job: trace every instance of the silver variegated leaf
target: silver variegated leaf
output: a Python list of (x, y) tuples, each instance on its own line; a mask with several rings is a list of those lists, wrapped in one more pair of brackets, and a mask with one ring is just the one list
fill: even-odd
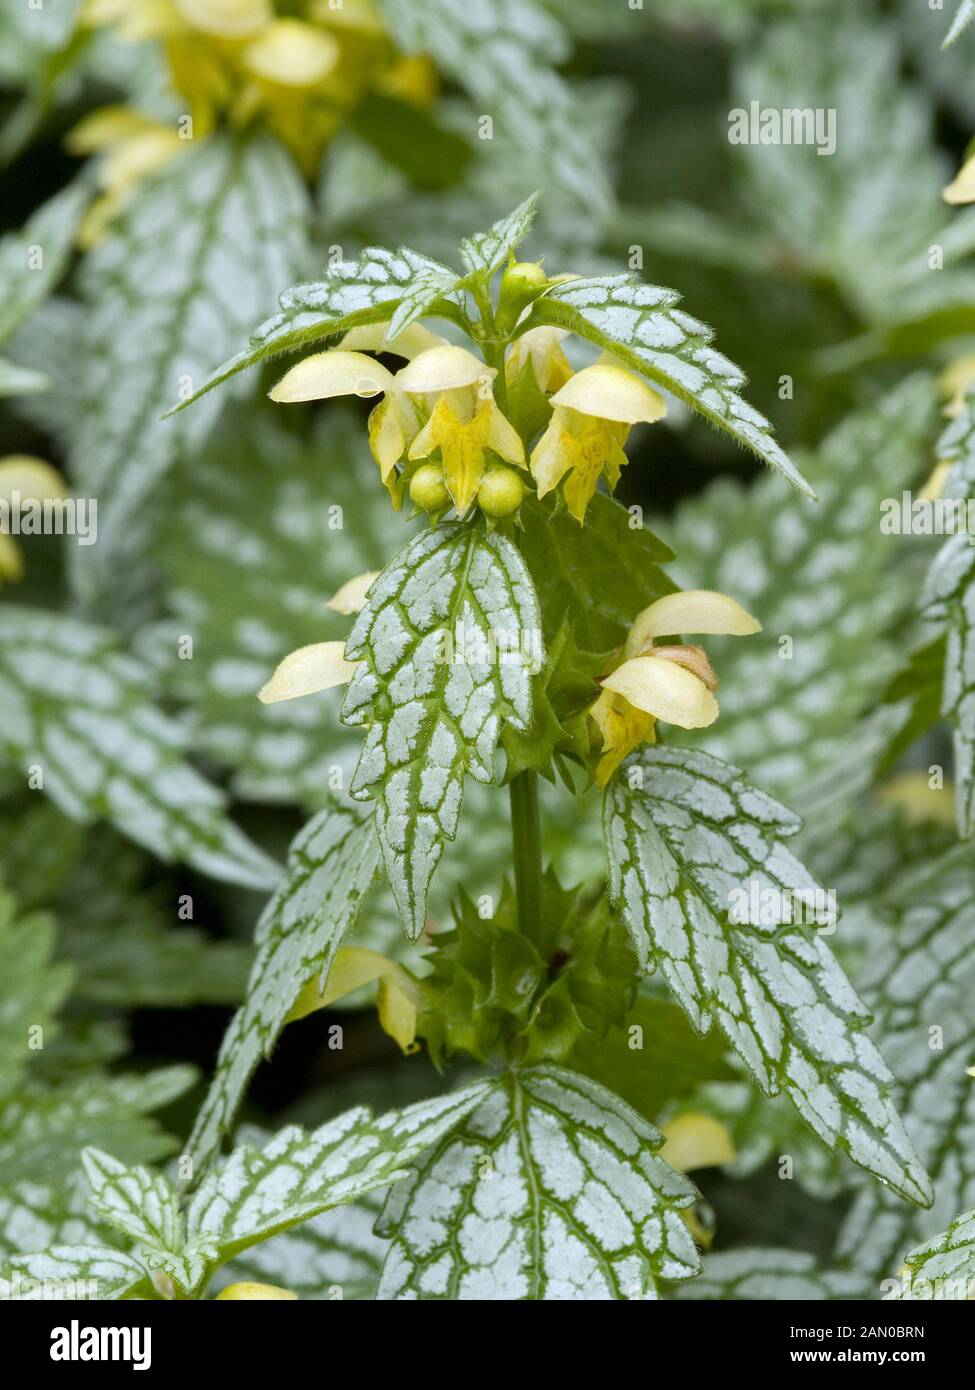
[(644, 969), (658, 968), (697, 1029), (705, 1032), (715, 1018), (768, 1096), (785, 1090), (814, 1132), (910, 1200), (926, 1205), (932, 1200), (931, 1185), (891, 1099), (892, 1077), (883, 1058), (864, 1030), (871, 1019), (813, 921), (829, 927), (829, 901), (784, 843), (801, 828), (797, 816), (749, 784), (739, 770), (699, 752), (657, 746), (633, 757), (607, 787), (604, 816), (611, 896), (623, 914)]
[(273, 887), (280, 869), (227, 818), (224, 796), (181, 758), (184, 739), (178, 727), (152, 703), (153, 682), (140, 663), (122, 652), (108, 630), (46, 611), (5, 604), (0, 615), (0, 760), (42, 779), (43, 789), (70, 818), (84, 823), (106, 816), (125, 834), (165, 860), (186, 862), (213, 876), (256, 888)]
[[(928, 573), (919, 606), (923, 617), (946, 628), (946, 646), (941, 713), (952, 723), (953, 732), (956, 818), (960, 836), (970, 838), (975, 831), (975, 545), (966, 525), (943, 543)], [(937, 452), (940, 461), (953, 465), (943, 491), (943, 501), (956, 504), (967, 523), (967, 512), (975, 503), (975, 403), (970, 398), (961, 414), (947, 427), (938, 443)]]
[(975, 1084), (968, 1072), (973, 1062), (971, 1002), (975, 994), (975, 911), (969, 846), (955, 845), (949, 850), (905, 871), (892, 882), (888, 894), (873, 901), (873, 949), (865, 953), (857, 980), (878, 1017), (873, 1032), (897, 1076), (907, 1128), (934, 1182), (935, 1202), (928, 1212), (906, 1209), (885, 1190), (865, 1184), (849, 1213), (838, 1247), (842, 1261), (876, 1281), (894, 1275), (909, 1246), (929, 1240), (947, 1228), (957, 1215), (975, 1205)]
[(509, 214), (495, 222), (487, 232), (472, 235), (463, 239), (460, 246), (460, 257), (470, 277), (485, 283), (500, 269), (528, 233), (536, 214), (539, 194), (535, 193)]
[(66, 268), (72, 252), (76, 228), (91, 191), (87, 184), (79, 179), (40, 206), (20, 230), (8, 233), (0, 241), (0, 342), (6, 340), (30, 315), (54, 287)]
[(450, 0), (379, 0), (379, 6), (400, 46), (410, 52), (430, 54), (440, 69), (468, 91), (479, 111), (492, 115), (492, 140), (507, 156), (508, 171), (522, 174), (521, 196), (538, 186), (545, 188), (549, 204), (597, 215), (612, 207), (612, 195), (593, 135), (588, 103), (582, 102), (553, 68), (569, 56), (569, 42), (558, 22), (533, 0), (468, 0), (461, 6)]
[(430, 312), (441, 291), (431, 295), (432, 287), (446, 284), (445, 276), (452, 275), (455, 283), (460, 277), (437, 262), (406, 247), (394, 252), (373, 246), (363, 251), (354, 261), (343, 261), (329, 267), (321, 280), (295, 285), (279, 296), (280, 311), (260, 324), (251, 336), (250, 345), (217, 368), (200, 386), (169, 413), (173, 415), (236, 373), (280, 353), (302, 348), (358, 327), (388, 322), (405, 301), (404, 317), (413, 318), (410, 307), (422, 303), (419, 313)]
[(910, 1251), (903, 1262), (906, 1267), (902, 1279), (886, 1296), (888, 1300), (899, 1301), (959, 1299), (970, 1300), (975, 1292), (975, 1209), (971, 1209), (957, 1217), (944, 1232)]
[(697, 1199), (693, 1185), (658, 1156), (664, 1136), (611, 1092), (581, 1075), (547, 1064), (508, 1074), (491, 1085), (479, 1106), (436, 1147), (418, 1174), (391, 1192), (378, 1231), (393, 1238), (378, 1293), (379, 1299), (558, 1300), (654, 1299), (659, 1281), (690, 1279), (701, 1267), (692, 1236), (680, 1213)]
[(4, 1258), (49, 1250), (53, 1246), (105, 1243), (105, 1233), (89, 1212), (83, 1182), (69, 1179), (55, 1186), (26, 1181), (14, 1184), (0, 1191), (0, 1274)]
[(17, 919), (14, 899), (0, 891), (0, 1098), (4, 1097), (15, 1087), (30, 1059), (32, 1030), (39, 1028), (46, 1043), (55, 1032), (54, 1019), (72, 984), (73, 973), (68, 965), (54, 962), (55, 926), (52, 918), (37, 913)]
[(105, 1075), (90, 1069), (82, 1076), (53, 1086), (35, 1081), (0, 1104), (0, 1172), (5, 1183), (25, 1182), (59, 1183), (75, 1172), (83, 1147), (111, 1145), (128, 1163), (149, 1162), (169, 1156), (177, 1146), (177, 1141), (162, 1129), (152, 1112), (161, 1109), (186, 1092), (198, 1077), (194, 1067), (177, 1065), (139, 1074)]
[(31, 394), (46, 391), (51, 381), (47, 375), (20, 366), (0, 356), (0, 397)]
[[(875, 706), (902, 659), (901, 645), (890, 637), (916, 600), (916, 576), (905, 560), (906, 538), (882, 531), (883, 499), (899, 499), (923, 469), (932, 412), (930, 382), (914, 376), (873, 404), (846, 417), (801, 464), (820, 498), (817, 507), (794, 495), (784, 496), (775, 478), (763, 476), (746, 488), (726, 479), (682, 503), (665, 533), (679, 557), (671, 569), (678, 584), (733, 593), (763, 625), (763, 631), (747, 639), (708, 637), (707, 648), (721, 679), (719, 721), (703, 734), (673, 730), (674, 742), (696, 743), (705, 738), (708, 752), (748, 769), (751, 777), (808, 819), (820, 804), (852, 801), (889, 741), (883, 716), (890, 713)], [(864, 725), (863, 711), (871, 711), (871, 726)]]
[(346, 643), (346, 658), (359, 663), (343, 704), (341, 720), (348, 725), (367, 724), (365, 740), (350, 791), (356, 799), (377, 799), (376, 823), (388, 878), (408, 935), (415, 941), (424, 928), (428, 888), (446, 842), (456, 836), (466, 773), (483, 783), (493, 781), (496, 749), (503, 720), (524, 733), (532, 719), (531, 672), (543, 655), (539, 608), (528, 570), (514, 545), (498, 533), (487, 533), (477, 525), (451, 524), (425, 533), (412, 540), (375, 582)]
[(89, 312), (82, 348), (86, 408), (72, 453), (73, 479), (80, 495), (99, 497), (99, 540), (87, 553), (71, 552), (76, 586), (87, 596), (99, 596), (118, 574), (118, 561), (144, 533), (147, 523), (142, 504), (183, 447), (198, 447), (212, 427), (219, 407), (194, 412), (179, 426), (159, 419), (174, 397), (196, 389), (216, 356), (229, 352), (304, 263), (306, 195), (292, 163), (276, 141), (257, 136), (234, 139), (218, 134), (175, 160), (157, 177), (140, 186), (119, 225), (87, 259), (83, 288)]
[(975, 0), (961, 0), (952, 20), (949, 30), (943, 42), (943, 47), (947, 48), (955, 42), (965, 31), (975, 18)]
[(0, 1289), (10, 1300), (33, 1301), (117, 1300), (132, 1296), (152, 1296), (151, 1274), (146, 1265), (134, 1255), (99, 1244), (53, 1246), (45, 1251), (18, 1256), (9, 1261), (0, 1274)]
[(341, 1204), (355, 1202), (369, 1192), (405, 1178), (416, 1159), (464, 1119), (485, 1095), (485, 1085), (476, 1085), (444, 1097), (423, 1101), (373, 1119), (363, 1107), (350, 1110), (308, 1134), (294, 1125), (279, 1132), (263, 1150), (243, 1144), (209, 1174), (191, 1200), (186, 1213), (186, 1240), (189, 1247), (212, 1246), (215, 1262), (223, 1263), (265, 1240)]
[(353, 1205), (340, 1206), (250, 1249), (221, 1270), (220, 1279), (227, 1284), (241, 1280), (251, 1280), (289, 1289), (303, 1299), (372, 1300), (375, 1296), (388, 1244), (373, 1229), (383, 1205), (382, 1193), (373, 1191)]
[(678, 307), (680, 296), (676, 291), (647, 284), (631, 273), (570, 281), (555, 288), (536, 302), (529, 324), (550, 323), (581, 335), (669, 391), (758, 456), (810, 497), (815, 496), (807, 481), (773, 438), (769, 422), (737, 393), (746, 382), (743, 372), (711, 346), (712, 329)]
[(362, 900), (372, 881), (380, 854), (371, 814), (336, 803), (312, 818), (291, 845), (285, 878), (263, 912), (256, 930), (257, 954), (250, 974), (245, 1001), (231, 1021), (221, 1045), (216, 1069), (187, 1146), (198, 1172), (202, 1172), (230, 1127), (251, 1076), (260, 1059), (269, 1055), (295, 999), (304, 985), (317, 976), (323, 988), (336, 951), (357, 918)]
[(839, 1271), (821, 1268), (813, 1255), (797, 1250), (761, 1248), (746, 1248), (733, 1251), (709, 1254), (704, 1257), (702, 1274), (690, 1284), (679, 1286), (675, 1291), (675, 1297), (685, 1300), (791, 1301), (839, 1300), (859, 1297), (863, 1291), (859, 1279)]

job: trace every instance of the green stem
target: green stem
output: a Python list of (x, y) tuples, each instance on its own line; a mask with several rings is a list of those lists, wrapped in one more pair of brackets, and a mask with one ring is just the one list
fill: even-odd
[(513, 858), (518, 919), (522, 934), (531, 934), (539, 921), (541, 910), (542, 869), (540, 824), (536, 772), (527, 770), (514, 777), (509, 785), (512, 821)]

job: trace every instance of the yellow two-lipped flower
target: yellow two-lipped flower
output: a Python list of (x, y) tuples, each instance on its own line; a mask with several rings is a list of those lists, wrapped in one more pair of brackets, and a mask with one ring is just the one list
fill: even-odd
[[(627, 458), (623, 447), (632, 427), (638, 423), (653, 423), (665, 417), (666, 403), (656, 391), (628, 370), (609, 362), (599, 362), (570, 376), (550, 398), (553, 411), (550, 423), (531, 454), (530, 467), (538, 486), (539, 497), (544, 496), (566, 478), (564, 493), (569, 511), (582, 525), (588, 505), (603, 474), (613, 491)], [(551, 363), (551, 341), (545, 345)], [(546, 358), (543, 347), (543, 372)]]
[[(344, 658), (345, 641), (338, 640), (310, 644), (292, 651), (279, 663), (270, 679), (257, 694), (262, 703), (273, 704), (336, 688), (349, 683), (356, 669), (356, 664)], [(369, 588), (378, 576), (378, 572), (366, 572), (347, 581), (326, 604), (328, 608), (347, 616), (357, 614), (365, 605)]]
[(641, 743), (654, 741), (656, 719), (690, 729), (713, 724), (719, 713), (714, 693), (718, 681), (703, 648), (692, 644), (655, 645), (655, 638), (682, 634), (747, 635), (760, 631), (760, 624), (735, 599), (711, 590), (689, 590), (662, 597), (640, 613), (634, 622), (615, 668), (601, 680), (602, 691), (589, 712), (602, 737), (603, 755), (597, 768), (596, 783), (603, 787), (627, 755)]
[[(446, 487), (459, 514), (463, 515), (471, 506), (488, 465), (488, 450), (509, 462), (525, 467), (524, 449), (519, 435), (497, 406), (491, 385), (498, 372), (468, 350), (447, 344), (416, 324), (388, 345), (382, 343), (383, 325), (349, 334), (338, 348), (313, 355), (295, 365), (270, 392), (273, 401), (294, 402), (351, 395), (384, 397), (369, 417), (369, 443), (384, 482), (397, 508), (401, 502), (401, 487), (395, 470), (398, 464), (440, 454)], [(363, 351), (351, 351), (345, 346), (350, 340), (362, 347), (411, 357), (406, 366), (394, 373)], [(424, 350), (412, 351), (421, 342)]]

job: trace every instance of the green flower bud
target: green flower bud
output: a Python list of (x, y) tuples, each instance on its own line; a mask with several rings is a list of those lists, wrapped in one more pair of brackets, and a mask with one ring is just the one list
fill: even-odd
[(525, 307), (541, 293), (549, 282), (540, 262), (527, 262), (511, 261), (502, 276), (496, 321), (501, 333), (508, 333), (513, 329)]
[(413, 475), (409, 484), (409, 493), (411, 500), (418, 509), (432, 513), (440, 510), (449, 504), (450, 498), (444, 479), (443, 471), (439, 464), (426, 463), (421, 465)]
[(492, 470), (485, 475), (478, 488), (477, 499), (481, 510), (493, 518), (503, 518), (509, 516), (518, 510), (523, 500), (525, 489), (522, 479), (513, 468), (499, 467)]
[(217, 1296), (217, 1301), (262, 1301), (297, 1300), (297, 1294), (281, 1287), (263, 1283), (244, 1281), (225, 1287)]

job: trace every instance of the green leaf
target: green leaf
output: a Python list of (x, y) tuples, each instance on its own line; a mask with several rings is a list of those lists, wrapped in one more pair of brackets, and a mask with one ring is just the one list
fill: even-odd
[(291, 846), (285, 878), (263, 912), (256, 930), (257, 954), (250, 974), (245, 1001), (230, 1023), (220, 1049), (216, 1070), (187, 1145), (199, 1174), (204, 1170), (230, 1126), (252, 1073), (262, 1057), (268, 1057), (302, 986), (317, 977), (323, 989), (336, 951), (355, 921), (378, 864), (379, 850), (371, 815), (336, 803), (310, 820)]
[(378, 1230), (393, 1237), (378, 1293), (379, 1299), (596, 1300), (656, 1298), (658, 1281), (689, 1279), (701, 1267), (693, 1240), (680, 1214), (697, 1198), (694, 1186), (657, 1156), (664, 1137), (613, 1094), (588, 1079), (554, 1066), (539, 1066), (507, 1074), (492, 1083), (480, 1105), (438, 1145), (416, 1176), (391, 1193)]
[(840, 1236), (839, 1253), (847, 1265), (877, 1280), (894, 1273), (909, 1246), (932, 1238), (975, 1200), (975, 1086), (967, 1072), (972, 1063), (971, 1001), (975, 993), (975, 895), (972, 884), (970, 847), (956, 844), (941, 855), (911, 862), (889, 883), (889, 892), (872, 903), (873, 934), (859, 973), (859, 986), (878, 1017), (873, 1033), (897, 1075), (908, 1130), (933, 1180), (937, 1200), (929, 1212), (906, 1210), (887, 1193), (871, 1185), (859, 1193)]
[(487, 232), (475, 234), (462, 240), (460, 248), (460, 258), (470, 277), (485, 285), (505, 265), (509, 257), (529, 232), (536, 215), (539, 196), (536, 192), (523, 202), (509, 214), (497, 220)]
[(91, 190), (83, 180), (76, 180), (37, 209), (21, 230), (7, 233), (0, 241), (0, 342), (6, 340), (32, 313), (54, 287), (66, 269), (72, 251), (76, 229)]
[[(185, 724), (194, 749), (232, 772), (231, 787), (236, 796), (270, 802), (297, 802), (318, 810), (340, 771), (345, 786), (359, 751), (359, 739), (338, 725), (341, 692), (264, 706), (255, 696), (280, 660), (295, 648), (347, 634), (350, 619), (326, 610), (325, 602), (349, 577), (381, 568), (404, 540), (404, 519), (392, 510), (385, 490), (373, 485), (376, 475), (360, 419), (335, 403), (306, 440), (283, 428), (280, 408), (242, 410), (207, 450), (207, 468), (190, 460), (174, 472), (156, 556), (167, 577), (166, 599), (171, 616), (140, 633), (139, 652), (157, 671), (169, 694), (189, 707)], [(193, 660), (181, 659), (188, 638), (192, 639)]]
[(479, 113), (492, 114), (491, 143), (499, 146), (509, 175), (519, 174), (523, 193), (544, 186), (550, 200), (597, 217), (611, 206), (612, 195), (588, 121), (588, 108), (552, 68), (568, 56), (569, 45), (561, 27), (532, 0), (470, 0), (461, 7), (449, 0), (379, 0), (379, 7), (400, 47), (411, 53), (430, 54), (440, 70), (468, 91)]
[[(396, 252), (373, 246), (362, 252), (354, 261), (342, 261), (328, 268), (322, 280), (293, 286), (279, 296), (280, 311), (259, 325), (251, 336), (250, 346), (221, 365), (190, 395), (167, 413), (173, 416), (236, 373), (276, 355), (343, 334), (353, 328), (389, 321), (404, 299), (414, 303), (425, 298), (432, 284), (440, 284), (447, 268), (419, 253), (402, 247)], [(448, 302), (438, 302), (434, 294), (419, 312), (452, 313), (455, 307)]]
[(54, 1020), (71, 987), (73, 972), (67, 965), (54, 963), (55, 928), (52, 917), (38, 914), (17, 919), (15, 899), (0, 890), (0, 1097), (6, 1097), (15, 1088), (32, 1056), (32, 1051), (44, 1047), (55, 1032)]
[[(751, 776), (805, 815), (820, 797), (853, 796), (857, 789), (851, 772), (865, 756), (862, 713), (873, 709), (902, 658), (902, 645), (889, 635), (894, 622), (907, 618), (917, 590), (905, 553), (910, 539), (882, 532), (883, 499), (899, 499), (924, 465), (925, 436), (932, 416), (929, 382), (914, 377), (876, 403), (844, 419), (803, 464), (821, 499), (817, 508), (782, 492), (773, 479), (761, 478), (747, 490), (725, 480), (683, 503), (672, 526), (672, 542), (680, 557), (672, 568), (679, 585), (728, 591), (763, 623), (763, 632), (747, 638), (707, 638), (706, 646), (720, 678), (720, 718), (706, 734), (709, 752), (748, 768)], [(673, 738), (694, 743), (698, 736), (674, 729)]]
[(815, 882), (784, 844), (801, 826), (796, 816), (749, 784), (738, 770), (700, 752), (653, 746), (630, 760), (606, 789), (604, 826), (612, 897), (624, 915), (644, 968), (659, 968), (696, 1028), (704, 1032), (715, 1017), (768, 1096), (784, 1090), (816, 1133), (908, 1199), (926, 1205), (932, 1200), (931, 1186), (890, 1098), (891, 1077), (883, 1058), (863, 1032), (870, 1018), (819, 932), (803, 920), (823, 908)]
[(340, 1206), (247, 1251), (221, 1270), (220, 1279), (227, 1284), (241, 1280), (251, 1280), (289, 1289), (303, 1299), (332, 1299), (339, 1291), (342, 1300), (372, 1300), (375, 1296), (388, 1243), (373, 1233), (373, 1228), (383, 1206), (382, 1192), (367, 1193), (357, 1204)]
[[(307, 1134), (295, 1125), (283, 1129), (261, 1150), (243, 1144), (206, 1178), (186, 1210), (185, 1251), (207, 1251), (207, 1263), (220, 1264), (239, 1255), (252, 1246), (339, 1205), (359, 1200), (363, 1195), (408, 1176), (409, 1166), (427, 1149), (458, 1124), (478, 1103), (486, 1090), (482, 1084), (438, 1099), (423, 1101), (374, 1119), (360, 1106)], [(184, 1270), (192, 1281), (184, 1286), (189, 1292), (200, 1283), (206, 1271), (194, 1280), (195, 1270)]]
[(103, 1245), (80, 1244), (64, 1246), (53, 1246), (45, 1251), (19, 1256), (11, 1260), (3, 1271), (3, 1278), (10, 1281), (9, 1298), (16, 1300), (70, 1301), (87, 1298), (101, 1301), (152, 1296), (150, 1272), (142, 1261), (135, 1256)]
[(685, 1300), (786, 1301), (841, 1300), (859, 1297), (863, 1291), (859, 1281), (839, 1271), (821, 1269), (812, 1255), (797, 1250), (753, 1248), (709, 1254), (704, 1257), (702, 1274), (690, 1284), (675, 1288), (674, 1297)]
[(55, 1187), (33, 1182), (16, 1183), (0, 1192), (0, 1271), (5, 1257), (47, 1251), (51, 1246), (105, 1243), (105, 1232), (90, 1216), (81, 1183), (70, 1178)]
[(454, 839), (460, 815), (465, 772), (482, 782), (493, 782), (495, 753), (503, 722), (524, 730), (532, 716), (530, 664), (544, 659), (540, 619), (532, 582), (520, 554), (510, 541), (477, 525), (450, 524), (414, 538), (376, 581), (346, 643), (346, 658), (360, 663), (348, 690), (340, 717), (348, 725), (369, 725), (350, 792), (354, 798), (377, 800), (376, 823), (388, 879), (409, 937), (417, 940), (425, 924), (427, 891), (447, 839)]
[(594, 673), (598, 674), (607, 656), (622, 644), (631, 624), (641, 610), (676, 587), (659, 566), (673, 559), (673, 552), (614, 499), (597, 492), (590, 501), (584, 528), (565, 510), (556, 510), (528, 496), (519, 514), (524, 524), (523, 552), (535, 585), (546, 631), (554, 634), (567, 616), (580, 646), (594, 654)]
[(961, 0), (952, 20), (951, 25), (942, 45), (943, 48), (948, 48), (963, 34), (975, 18), (975, 0)]
[(0, 758), (25, 771), (40, 769), (44, 790), (68, 816), (83, 823), (107, 816), (127, 835), (163, 859), (189, 862), (204, 873), (251, 887), (268, 888), (277, 881), (279, 868), (226, 817), (223, 795), (182, 760), (179, 730), (150, 701), (152, 681), (140, 663), (120, 652), (112, 635), (105, 629), (45, 611), (5, 605), (0, 608), (0, 697), (5, 713), (0, 735)]
[(815, 499), (815, 493), (772, 436), (770, 423), (736, 392), (746, 381), (741, 371), (709, 345), (713, 336), (709, 327), (676, 307), (681, 297), (676, 292), (645, 283), (633, 274), (620, 274), (570, 281), (553, 289), (536, 301), (528, 325), (551, 324), (581, 335), (670, 392), (782, 474), (803, 493)]
[(898, 1287), (885, 1295), (888, 1300), (906, 1300), (955, 1298), (969, 1300), (975, 1277), (975, 1208), (959, 1215), (944, 1232), (910, 1251), (905, 1257), (906, 1273)]
[(726, 1041), (714, 1031), (704, 1037), (694, 1031), (680, 1007), (668, 1000), (642, 995), (628, 1008), (624, 1021), (601, 1036), (591, 1032), (580, 1037), (568, 1058), (567, 1065), (609, 1089), (651, 1122), (658, 1121), (667, 1103), (688, 1096), (706, 1081), (732, 1079), (735, 1074), (728, 1063)]
[(758, 43), (742, 45), (733, 78), (733, 107), (748, 112), (759, 94), (763, 110), (835, 112), (835, 150), (821, 158), (816, 141), (732, 145), (733, 156), (743, 174), (743, 195), (760, 225), (810, 278), (831, 278), (858, 317), (867, 322), (896, 322), (905, 311), (905, 291), (913, 284), (930, 287), (949, 271), (931, 275), (927, 254), (943, 220), (942, 187), (947, 182), (948, 164), (933, 139), (934, 112), (931, 97), (902, 73), (903, 54), (895, 26), (854, 6), (829, 7), (766, 28)]
[[(351, 117), (347, 130), (351, 130), (381, 156), (387, 167), (406, 175), (412, 188), (441, 192), (455, 185), (462, 179), (474, 156), (473, 146), (458, 133), (440, 124), (433, 113), (403, 99), (373, 90)], [(335, 206), (327, 199), (323, 201), (334, 217)]]
[[(944, 541), (929, 571), (919, 605), (921, 614), (928, 620), (946, 628), (947, 637), (945, 654), (941, 712), (953, 725), (956, 813), (959, 835), (969, 839), (975, 831), (975, 547), (966, 528)], [(975, 500), (975, 404), (970, 399), (962, 412), (944, 432), (936, 447), (939, 460), (953, 465), (942, 494), (945, 500), (958, 500), (964, 513)]]
[(50, 379), (45, 375), (20, 366), (0, 357), (0, 397), (27, 394), (45, 391), (50, 387)]
[(180, 428), (158, 418), (174, 396), (195, 388), (216, 356), (231, 350), (284, 283), (293, 278), (303, 263), (306, 195), (291, 161), (276, 142), (259, 136), (234, 139), (219, 134), (174, 160), (160, 175), (140, 185), (116, 230), (87, 257), (83, 286), (89, 315), (82, 345), (85, 409), (71, 458), (75, 485), (83, 495), (99, 497), (99, 543), (85, 555), (73, 552), (75, 584), (89, 597), (107, 589), (148, 523), (140, 510), (181, 449), (199, 447), (215, 422), (216, 410), (195, 411)]
[(15, 1094), (0, 1107), (0, 1167), (5, 1183), (27, 1181), (56, 1183), (65, 1179), (77, 1166), (81, 1149), (88, 1144), (110, 1146), (128, 1162), (155, 1161), (176, 1150), (177, 1143), (150, 1114), (183, 1094), (198, 1079), (195, 1067), (173, 1066), (142, 1074), (107, 1076), (92, 1071), (59, 1086), (34, 1085)]

